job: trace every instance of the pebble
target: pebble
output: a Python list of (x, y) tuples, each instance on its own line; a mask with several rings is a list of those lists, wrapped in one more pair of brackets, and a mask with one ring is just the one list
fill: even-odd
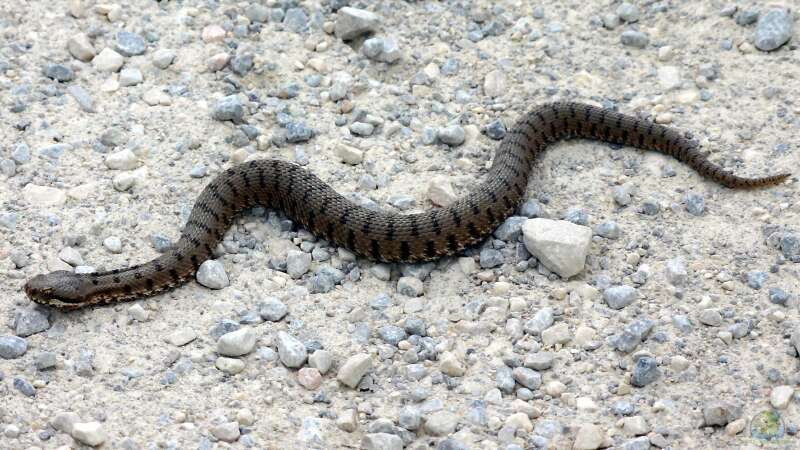
[(148, 320), (149, 315), (147, 311), (138, 303), (128, 308), (128, 312), (131, 317), (136, 320), (140, 322), (144, 322)]
[(89, 446), (99, 446), (105, 443), (108, 438), (102, 424), (98, 422), (78, 422), (73, 424), (71, 432), (71, 436), (78, 441)]
[(160, 49), (155, 51), (152, 55), (152, 64), (156, 67), (163, 70), (172, 65), (176, 57), (176, 53), (172, 50), (168, 49)]
[(722, 317), (719, 311), (715, 309), (705, 309), (699, 314), (698, 320), (705, 325), (710, 326), (717, 327), (722, 325)]
[(704, 199), (702, 195), (693, 193), (686, 194), (685, 200), (686, 210), (691, 214), (695, 216), (701, 216), (705, 211), (705, 203)]
[(400, 437), (393, 434), (385, 433), (373, 433), (371, 434), (365, 434), (362, 439), (360, 448), (364, 450), (402, 450), (404, 447), (403, 441)]
[(27, 341), (21, 337), (10, 335), (0, 336), (0, 356), (4, 359), (15, 359), (24, 355), (27, 350)]
[(230, 285), (230, 282), (228, 276), (222, 263), (216, 260), (205, 260), (200, 266), (196, 274), (197, 281), (202, 285), (211, 289), (222, 289)]
[(121, 55), (130, 57), (143, 54), (146, 49), (146, 44), (144, 38), (137, 34), (123, 30), (116, 33), (116, 39), (115, 48)]
[(751, 271), (747, 273), (746, 279), (747, 285), (751, 288), (756, 290), (761, 289), (768, 278), (768, 274), (766, 272), (758, 271)]
[(429, 182), (427, 193), (428, 199), (434, 204), (440, 206), (446, 206), (454, 202), (458, 199), (450, 182), (443, 179), (437, 178)]
[(121, 253), (122, 249), (122, 242), (120, 238), (115, 236), (109, 236), (103, 240), (103, 246), (110, 252), (116, 254)]
[(119, 78), (119, 82), (120, 86), (125, 87), (134, 86), (143, 83), (143, 76), (141, 71), (137, 68), (125, 68), (120, 71)]
[(417, 278), (413, 277), (404, 277), (399, 277), (397, 284), (397, 292), (404, 296), (411, 297), (416, 297), (421, 296), (424, 292), (424, 286), (422, 281)]
[[(24, 143), (18, 143), (14, 148), (11, 154), (11, 159), (20, 165), (24, 164), (30, 161), (31, 157), (30, 147)], [(70, 150), (72, 148), (67, 144)]]
[(660, 66), (658, 70), (658, 78), (659, 84), (664, 91), (671, 91), (680, 88), (682, 84), (682, 80), (679, 67), (670, 65)]
[(594, 230), (594, 233), (599, 236), (608, 239), (618, 239), (621, 234), (620, 229), (617, 223), (613, 221), (608, 221), (597, 225)]
[(187, 344), (193, 341), (197, 338), (197, 333), (192, 329), (187, 327), (183, 327), (174, 331), (167, 336), (166, 341), (172, 345), (177, 346), (182, 346)]
[(54, 368), (57, 364), (57, 357), (56, 353), (52, 352), (42, 352), (38, 354), (37, 353), (34, 364), (36, 366), (37, 370), (42, 371)]
[(245, 366), (245, 362), (240, 359), (224, 357), (218, 357), (215, 362), (215, 367), (219, 370), (227, 374), (234, 375), (240, 373), (244, 370)]
[(458, 416), (448, 411), (437, 411), (427, 416), (424, 426), (425, 431), (432, 436), (446, 436), (454, 433), (458, 422)]
[(280, 360), (286, 367), (293, 368), (301, 367), (306, 361), (308, 356), (307, 350), (304, 344), (296, 338), (289, 334), (283, 331), (279, 331), (276, 335), (276, 343)]
[(521, 385), (532, 390), (537, 390), (542, 383), (542, 377), (537, 371), (524, 367), (517, 367), (512, 370), (512, 376), (515, 381)]
[(47, 77), (60, 82), (67, 82), (72, 81), (75, 77), (74, 71), (69, 67), (65, 65), (61, 64), (47, 64), (43, 70), (43, 74)]
[(238, 422), (226, 422), (212, 426), (209, 431), (215, 438), (221, 441), (231, 443), (236, 442), (240, 437), (240, 430)]
[(13, 383), (12, 382), (14, 388), (24, 395), (28, 397), (35, 397), (37, 392), (35, 387), (31, 383), (24, 379), (20, 378), (14, 378)]
[(782, 385), (773, 387), (770, 396), (770, 403), (774, 408), (779, 409), (785, 409), (788, 407), (789, 403), (794, 395), (794, 386)]
[(578, 274), (583, 270), (592, 235), (591, 228), (566, 221), (540, 218), (526, 220), (522, 226), (523, 239), (526, 249), (549, 269), (565, 279)]
[(244, 108), (239, 96), (234, 94), (222, 98), (217, 101), (213, 107), (212, 112), (212, 119), (219, 121), (231, 121), (235, 123), (239, 123), (242, 121), (244, 114)]
[(96, 56), (96, 52), (87, 35), (80, 33), (69, 38), (67, 42), (67, 49), (72, 56), (77, 59), (84, 62), (89, 62)]
[(543, 347), (551, 347), (558, 344), (566, 344), (572, 340), (572, 335), (567, 324), (565, 323), (560, 323), (545, 330), (541, 333)]
[(105, 165), (112, 170), (131, 170), (136, 168), (138, 164), (138, 158), (130, 149), (125, 149), (120, 151), (109, 154), (105, 159)]
[(772, 51), (777, 49), (790, 40), (792, 36), (793, 20), (791, 11), (783, 8), (772, 8), (759, 17), (755, 32), (755, 47), (763, 51)]
[(675, 258), (667, 261), (665, 264), (665, 275), (668, 282), (674, 286), (679, 287), (685, 286), (688, 278), (688, 274), (683, 261), (679, 258)]
[(294, 279), (299, 279), (310, 270), (312, 259), (311, 254), (296, 250), (288, 251), (286, 262), (287, 273)]
[(286, 138), (289, 143), (299, 143), (309, 141), (314, 135), (314, 130), (302, 122), (291, 122), (286, 125)]
[(22, 309), (17, 312), (14, 317), (14, 327), (16, 336), (27, 337), (44, 331), (50, 328), (49, 317), (49, 311), (42, 307), (34, 306), (33, 307)]
[(443, 374), (453, 377), (460, 377), (464, 376), (466, 370), (464, 366), (452, 352), (444, 352), (439, 357), (439, 367)]
[(371, 136), (373, 133), (375, 128), (373, 124), (362, 122), (353, 122), (349, 127), (349, 129), (353, 135), (360, 136)]
[(627, 2), (624, 2), (618, 6), (616, 10), (616, 14), (620, 17), (619, 18), (628, 23), (637, 22), (641, 16), (641, 12), (637, 6)]
[(302, 33), (308, 29), (309, 19), (303, 8), (288, 8), (285, 13), (283, 23), (288, 30), (297, 33)]
[(661, 372), (655, 359), (649, 356), (641, 356), (636, 362), (631, 377), (631, 384), (636, 387), (643, 387), (654, 382), (660, 378)]
[(574, 450), (595, 450), (605, 446), (606, 434), (598, 425), (590, 424), (583, 424), (578, 430), (572, 448)]
[(99, 54), (92, 59), (93, 66), (98, 70), (104, 72), (116, 72), (124, 65), (124, 57), (112, 49), (104, 48)]
[(287, 305), (275, 297), (268, 297), (258, 305), (258, 310), (262, 319), (272, 322), (277, 322), (284, 318), (288, 314), (288, 309)]
[(93, 113), (95, 112), (95, 110), (92, 97), (90, 95), (83, 87), (76, 85), (72, 85), (66, 88), (66, 92), (75, 99), (81, 109), (86, 112)]
[(337, 145), (335, 150), (336, 154), (340, 159), (343, 162), (347, 164), (354, 165), (360, 164), (364, 158), (364, 152), (357, 148), (343, 144)]
[(75, 248), (71, 247), (65, 247), (59, 252), (58, 257), (59, 259), (74, 267), (76, 266), (85, 265), (81, 254)]
[(538, 352), (531, 354), (527, 355), (523, 363), (524, 367), (538, 371), (546, 370), (552, 368), (555, 356), (552, 352)]
[(251, 327), (247, 327), (222, 335), (217, 342), (217, 351), (220, 355), (233, 357), (245, 355), (249, 353), (254, 349), (256, 341), (256, 332)]
[(375, 14), (366, 10), (350, 7), (343, 7), (337, 11), (337, 16), (334, 28), (334, 32), (336, 36), (344, 41), (351, 40), (365, 34), (376, 31), (380, 24), (380, 18)]
[(463, 127), (456, 125), (451, 125), (446, 127), (440, 128), (437, 133), (437, 137), (441, 142), (446, 144), (450, 146), (458, 146), (464, 143), (466, 137), (466, 133)]
[(603, 298), (610, 308), (619, 310), (633, 303), (638, 298), (638, 294), (635, 288), (625, 285), (618, 286), (614, 286), (607, 289), (603, 292)]
[(554, 321), (554, 313), (552, 308), (548, 307), (544, 307), (537, 311), (533, 317), (524, 324), (524, 332), (536, 336), (540, 335), (546, 329), (553, 325)]
[(501, 70), (493, 70), (485, 76), (483, 87), (485, 95), (491, 97), (500, 97), (507, 93), (507, 82), (505, 73)]
[(649, 43), (649, 39), (648, 35), (642, 32), (631, 30), (625, 30), (621, 35), (620, 40), (623, 45), (642, 49), (646, 47)]
[(316, 369), (323, 375), (327, 373), (332, 366), (332, 356), (330, 352), (326, 350), (317, 350), (309, 356), (308, 361), (310, 366)]
[(768, 292), (769, 301), (774, 304), (781, 305), (785, 306), (789, 298), (789, 294), (780, 288), (770, 288)]
[(719, 400), (713, 400), (705, 405), (702, 410), (705, 426), (724, 426), (731, 422), (738, 419), (741, 415), (741, 407), (737, 406), (725, 401)]
[(351, 388), (355, 388), (359, 383), (364, 375), (372, 369), (372, 360), (369, 354), (358, 354), (350, 357), (347, 360), (340, 368), (337, 374), (337, 379), (343, 384)]
[(384, 37), (374, 37), (366, 40), (362, 46), (362, 53), (369, 58), (376, 61), (391, 64), (396, 63), (403, 55), (395, 38), (388, 36)]
[(298, 383), (308, 390), (315, 390), (319, 388), (322, 381), (322, 377), (319, 370), (315, 368), (301, 368), (298, 372)]

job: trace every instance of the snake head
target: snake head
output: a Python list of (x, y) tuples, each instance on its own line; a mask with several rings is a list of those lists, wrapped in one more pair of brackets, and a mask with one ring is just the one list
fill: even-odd
[(68, 271), (60, 270), (49, 273), (37, 275), (31, 279), (25, 284), (24, 289), (28, 297), (33, 301), (40, 304), (65, 309), (74, 309), (80, 307), (87, 296), (91, 291), (91, 284), (87, 277)]

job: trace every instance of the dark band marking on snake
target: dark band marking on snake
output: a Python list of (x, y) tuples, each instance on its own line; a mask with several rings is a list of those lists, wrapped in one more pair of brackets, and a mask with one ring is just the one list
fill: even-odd
[(737, 176), (710, 162), (693, 141), (676, 130), (647, 120), (580, 103), (554, 103), (537, 107), (521, 117), (499, 145), (486, 179), (462, 198), (444, 208), (413, 214), (371, 211), (349, 201), (313, 174), (293, 164), (276, 159), (251, 161), (224, 171), (201, 192), (179, 239), (171, 251), (136, 267), (91, 274), (78, 274), (68, 271), (58, 271), (33, 277), (25, 284), (25, 292), (35, 302), (65, 309), (118, 302), (153, 295), (174, 287), (193, 277), (201, 263), (213, 255), (212, 248), (217, 245), (236, 214), (246, 208), (258, 205), (281, 209), (306, 229), (360, 255), (387, 262), (419, 262), (454, 254), (481, 241), (514, 211), (521, 202), (535, 159), (551, 142), (574, 137), (593, 139), (665, 153), (687, 164), (704, 177), (733, 189), (754, 188), (779, 184), (790, 175), (785, 173), (764, 177), (748, 178)]

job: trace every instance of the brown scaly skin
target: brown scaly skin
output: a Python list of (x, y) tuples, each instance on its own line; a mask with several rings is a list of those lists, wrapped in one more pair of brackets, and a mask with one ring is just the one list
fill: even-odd
[(447, 207), (408, 215), (368, 210), (344, 198), (313, 174), (296, 165), (278, 160), (253, 161), (232, 167), (209, 183), (199, 196), (179, 240), (170, 251), (147, 263), (127, 268), (92, 274), (75, 274), (64, 270), (33, 277), (25, 286), (26, 293), (35, 302), (65, 309), (129, 300), (156, 294), (179, 285), (193, 277), (201, 263), (209, 258), (236, 214), (245, 208), (260, 205), (281, 210), (311, 232), (368, 258), (390, 262), (418, 262), (454, 254), (482, 240), (515, 211), (522, 200), (535, 159), (550, 144), (561, 139), (586, 138), (662, 152), (682, 161), (707, 178), (733, 189), (754, 188), (780, 184), (790, 174), (784, 174), (755, 178), (746, 178), (733, 175), (707, 159), (697, 148), (697, 144), (673, 129), (645, 120), (589, 105), (565, 102), (541, 105), (522, 117), (501, 142), (486, 180), (464, 197)]

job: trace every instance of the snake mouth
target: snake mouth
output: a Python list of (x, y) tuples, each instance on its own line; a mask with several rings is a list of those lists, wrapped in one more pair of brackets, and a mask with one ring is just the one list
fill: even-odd
[(66, 310), (75, 309), (81, 307), (83, 303), (77, 295), (69, 295), (79, 292), (78, 287), (80, 283), (80, 279), (74, 273), (65, 271), (58, 271), (48, 274), (41, 274), (34, 277), (25, 284), (23, 289), (29, 299), (38, 304)]

